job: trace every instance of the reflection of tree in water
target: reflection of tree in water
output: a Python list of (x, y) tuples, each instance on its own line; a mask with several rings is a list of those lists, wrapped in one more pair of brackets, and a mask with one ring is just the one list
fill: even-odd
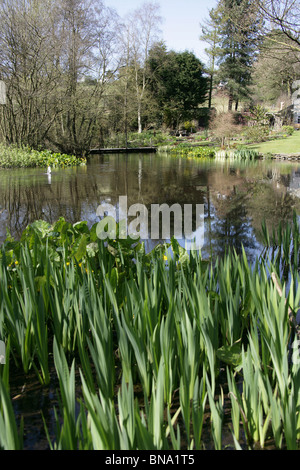
[(236, 251), (240, 253), (242, 243), (248, 255), (253, 258), (261, 252), (263, 240), (261, 233), (262, 223), (264, 219), (271, 235), (273, 228), (277, 228), (279, 223), (292, 222), (293, 210), (300, 213), (300, 200), (289, 195), (288, 188), (290, 184), (292, 167), (272, 164), (271, 168), (256, 168), (254, 173), (247, 170), (242, 179), (238, 168), (235, 176), (233, 169), (224, 167), (221, 171), (213, 175), (209, 191), (211, 203), (211, 207), (207, 217), (206, 236), (211, 251), (222, 255), (228, 247), (235, 247)]
[[(109, 166), (107, 160), (89, 165), (85, 173), (83, 169), (76, 172), (67, 172), (59, 171), (52, 176), (51, 185), (36, 172), (27, 172), (28, 176), (25, 181), (23, 176), (10, 173), (6, 174), (7, 178), (2, 180), (2, 184), (0, 188), (0, 202), (3, 212), (0, 216), (1, 226), (0, 238), (4, 240), (6, 232), (5, 226), (15, 237), (19, 237), (26, 226), (38, 219), (43, 219), (51, 223), (62, 217), (72, 223), (87, 219), (90, 225), (100, 220), (96, 215), (97, 206), (107, 199), (115, 207), (118, 203), (119, 196), (128, 195), (128, 206), (139, 202), (148, 206), (157, 203), (163, 204), (203, 202), (203, 197), (193, 186), (189, 181), (190, 173), (179, 171), (173, 160), (162, 169), (159, 161), (147, 156), (140, 160), (129, 158), (127, 159), (116, 157)], [(184, 167), (182, 159), (179, 166)]]
[(206, 228), (205, 237), (213, 254), (223, 256), (230, 249), (235, 249), (239, 255), (242, 251), (242, 245), (249, 254), (257, 248), (256, 242), (252, 230), (251, 221), (247, 212), (247, 204), (248, 198), (247, 194), (239, 194), (234, 190), (232, 194), (225, 197), (213, 198), (215, 203), (215, 208), (210, 206), (210, 224)]
[(265, 222), (267, 228), (271, 236), (274, 229), (276, 230), (280, 222), (284, 225), (288, 223), (292, 223), (294, 209), (298, 214), (300, 210), (300, 201), (290, 195), (287, 191), (285, 186), (279, 186), (272, 184), (267, 185), (255, 183), (252, 188), (251, 195), (248, 204), (248, 212), (252, 219), (252, 223), (254, 234), (258, 241), (262, 241), (261, 226), (263, 219)]
[[(52, 186), (46, 187), (42, 184), (37, 183), (32, 186), (23, 187), (16, 182), (7, 186), (5, 191), (1, 196), (1, 206), (3, 207), (2, 222), (2, 228), (1, 239), (5, 235), (3, 223), (13, 236), (19, 237), (26, 226), (32, 223), (36, 220), (42, 219), (52, 223), (62, 217), (73, 223), (77, 222), (88, 215), (89, 210), (86, 198), (82, 197), (84, 193), (87, 194), (84, 187), (79, 188), (78, 183), (78, 179), (76, 178), (67, 182), (62, 181)], [(91, 193), (95, 188), (90, 185), (88, 193)], [(96, 212), (97, 203), (93, 208), (93, 214), (97, 213)]]
[(61, 170), (53, 173), (51, 183), (40, 172), (26, 171), (19, 173), (9, 172), (1, 174), (0, 197), (0, 238), (4, 240), (7, 227), (14, 236), (19, 236), (26, 226), (39, 218), (52, 223), (62, 216), (72, 223), (85, 220), (91, 225), (100, 220), (96, 215), (97, 206), (106, 199), (116, 207), (120, 196), (128, 195), (128, 208), (133, 204), (140, 203), (146, 206), (150, 215), (150, 205), (167, 203), (170, 207), (173, 203), (188, 204), (205, 204), (205, 246), (202, 252), (209, 255), (210, 249), (215, 253), (222, 255), (230, 247), (234, 247), (240, 253), (242, 243), (250, 257), (258, 247), (257, 242), (263, 218), (267, 217), (267, 225), (278, 224), (279, 219), (290, 221), (295, 204), (287, 191), (290, 168), (282, 174), (280, 166), (270, 173), (263, 167), (240, 166), (204, 164), (186, 159), (144, 154), (146, 155), (108, 156), (94, 157), (86, 168), (80, 168), (73, 171)]

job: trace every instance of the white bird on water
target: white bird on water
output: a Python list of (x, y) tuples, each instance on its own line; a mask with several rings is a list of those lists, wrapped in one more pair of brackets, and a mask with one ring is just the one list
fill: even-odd
[(52, 177), (51, 172), (51, 168), (52, 167), (48, 166), (47, 170), (47, 174), (46, 172), (48, 179), (48, 183), (51, 184), (51, 175)]

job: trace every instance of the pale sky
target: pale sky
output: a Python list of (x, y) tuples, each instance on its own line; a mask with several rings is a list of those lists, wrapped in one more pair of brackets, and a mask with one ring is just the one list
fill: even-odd
[[(207, 60), (203, 49), (208, 46), (200, 41), (199, 37), (201, 33), (200, 22), (208, 17), (208, 11), (216, 6), (217, 0), (155, 0), (152, 2), (160, 4), (160, 14), (163, 18), (163, 22), (161, 26), (162, 34), (162, 38), (165, 42), (168, 49), (172, 49), (178, 52), (186, 50), (192, 52), (201, 60), (205, 62)], [(121, 17), (141, 6), (145, 2), (140, 0), (105, 0), (105, 4), (110, 7), (114, 8)]]

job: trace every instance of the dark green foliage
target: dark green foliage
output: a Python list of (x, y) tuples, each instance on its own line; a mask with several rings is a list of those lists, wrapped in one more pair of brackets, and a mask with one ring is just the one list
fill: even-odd
[[(27, 228), (19, 242), (9, 238), (2, 246), (0, 262), (0, 331), (3, 338), (7, 338), (7, 360), (26, 373), (34, 369), (43, 385), (49, 384), (51, 373), (58, 381), (52, 427), (45, 413), (44, 421), (50, 448), (66, 450), (173, 450), (235, 447), (253, 448), (254, 444), (263, 448), (267, 443), (275, 443), (275, 448), (297, 449), (300, 440), (299, 397), (299, 358), (294, 352), (294, 364), (288, 364), (288, 342), (291, 331), (287, 310), (289, 306), (295, 313), (299, 307), (300, 292), (298, 271), (299, 227), (295, 217), (293, 226), (278, 231), (276, 243), (282, 245), (285, 263), (290, 275), (290, 289), (287, 293), (276, 254), (270, 261), (268, 250), (253, 266), (249, 264), (244, 249), (240, 255), (232, 251), (213, 262), (205, 261), (198, 252), (187, 253), (174, 239), (146, 254), (142, 244), (133, 245), (131, 239), (105, 243), (97, 239), (95, 226), (90, 229), (84, 221), (73, 225), (60, 218), (53, 226), (39, 220)], [(20, 449), (27, 432), (25, 415), (24, 428), (17, 423), (8, 387), (10, 374), (16, 371), (8, 363), (0, 370), (0, 430), (0, 449)], [(270, 276), (274, 271), (284, 295), (279, 295)], [(228, 439), (228, 425), (233, 428), (235, 439), (231, 445)], [(294, 239), (292, 252), (288, 250), (290, 239)], [(268, 247), (270, 239), (264, 229)]]
[(205, 101), (208, 87), (207, 80), (203, 75), (203, 65), (196, 57), (193, 53), (187, 51), (179, 53), (174, 51), (167, 51), (165, 47), (161, 45), (157, 45), (150, 53), (149, 60), (149, 77), (153, 98), (157, 103), (160, 110), (160, 120), (170, 127), (177, 128), (180, 122), (198, 117), (197, 106)]
[(179, 145), (175, 147), (171, 150), (171, 153), (175, 154), (179, 154), (188, 158), (201, 158), (199, 159), (206, 158), (214, 158), (215, 156), (215, 149), (207, 146), (199, 147), (191, 147), (187, 145)]
[(86, 165), (86, 157), (75, 157), (77, 156), (58, 153), (54, 153), (48, 150), (39, 151), (28, 147), (19, 147), (15, 145), (4, 145), (0, 143), (0, 168), (27, 168), (40, 167), (44, 168), (49, 166), (53, 168), (59, 168)]
[(219, 43), (220, 47), (219, 60), (220, 67), (218, 75), (220, 81), (224, 82), (229, 93), (229, 103), (228, 108), (230, 111), (234, 100), (235, 102), (236, 110), (240, 99), (249, 97), (249, 86), (251, 83), (252, 65), (257, 51), (258, 19), (257, 12), (254, 4), (249, 0), (221, 0), (217, 7), (219, 26)]

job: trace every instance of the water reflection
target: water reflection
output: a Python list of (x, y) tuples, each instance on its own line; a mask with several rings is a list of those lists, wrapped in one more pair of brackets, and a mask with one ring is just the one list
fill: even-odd
[(228, 247), (235, 247), (239, 253), (242, 243), (251, 258), (261, 250), (259, 231), (264, 217), (269, 230), (281, 221), (291, 221), (294, 208), (300, 214), (300, 165), (296, 163), (263, 162), (239, 163), (196, 162), (196, 161), (156, 154), (111, 155), (93, 156), (87, 167), (59, 170), (52, 169), (51, 175), (37, 170), (1, 170), (0, 175), (0, 239), (4, 240), (7, 228), (13, 236), (18, 237), (26, 226), (38, 218), (53, 222), (62, 216), (72, 223), (86, 219), (90, 225), (100, 220), (96, 215), (97, 206), (103, 201), (109, 199), (116, 207), (120, 196), (128, 196), (128, 207), (137, 203), (143, 204), (149, 209), (151, 204), (204, 204), (205, 212), (205, 245), (202, 252), (207, 256), (212, 253), (222, 255)]

